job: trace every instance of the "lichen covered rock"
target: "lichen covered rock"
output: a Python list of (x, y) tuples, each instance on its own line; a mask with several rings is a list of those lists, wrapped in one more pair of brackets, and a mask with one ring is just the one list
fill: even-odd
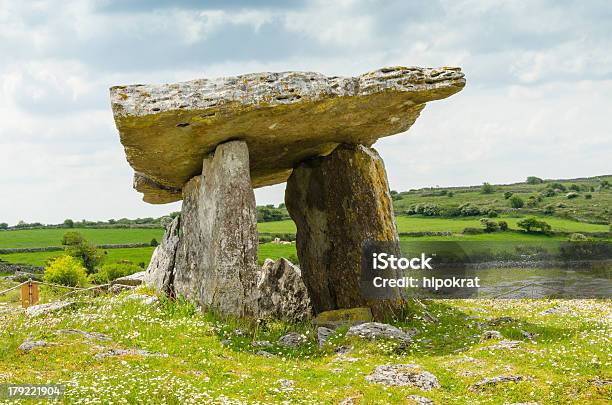
[(447, 97), (461, 90), (465, 84), (464, 74), (457, 68), (390, 67), (381, 69), (355, 77), (328, 77), (318, 73), (306, 72), (259, 73), (213, 79), (203, 79), (174, 84), (115, 86), (110, 89), (112, 109), (128, 161), (135, 171), (134, 187), (144, 194), (144, 200), (153, 203), (164, 203), (180, 200), (185, 184), (193, 177), (201, 174), (201, 161), (220, 144), (235, 139), (245, 140), (251, 153), (250, 170), (253, 185), (257, 187), (285, 182), (293, 167), (305, 159), (328, 154), (341, 143), (372, 145), (378, 138), (404, 132), (414, 123), (426, 102)]
[(175, 258), (179, 240), (180, 217), (178, 215), (169, 225), (166, 230), (163, 238), (161, 242), (155, 249), (144, 276), (144, 283), (163, 293), (169, 294), (172, 288), (174, 279), (174, 272)]
[[(398, 243), (398, 237), (387, 178), (382, 160), (375, 150), (362, 145), (342, 145), (328, 156), (316, 158), (305, 162), (296, 167), (288, 181), (285, 196), (286, 206), (297, 227), (297, 250), (304, 281), (308, 289), (315, 313), (342, 308), (370, 307), (375, 318), (382, 318), (389, 308), (401, 304), (400, 290), (387, 288), (384, 292), (384, 299), (366, 296), (362, 279), (362, 244), (369, 241), (387, 241), (392, 245)], [(382, 276), (399, 276), (390, 272), (381, 272)]]
[(300, 268), (294, 265), (286, 259), (282, 258), (275, 261), (267, 259), (262, 268), (258, 274), (257, 286), (258, 296), (258, 317), (263, 318), (271, 317), (273, 318), (291, 320), (303, 320), (309, 318), (312, 312), (310, 301), (307, 290), (302, 279)]

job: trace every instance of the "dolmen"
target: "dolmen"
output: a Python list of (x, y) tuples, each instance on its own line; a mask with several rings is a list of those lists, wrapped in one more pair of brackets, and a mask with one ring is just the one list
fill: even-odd
[(403, 303), (400, 290), (384, 299), (370, 299), (361, 292), (361, 244), (369, 240), (397, 242), (398, 238), (384, 162), (372, 146), (379, 138), (405, 132), (412, 126), (427, 102), (448, 97), (460, 91), (466, 84), (460, 68), (385, 67), (356, 77), (331, 77), (309, 72), (258, 73), (212, 79), (202, 79), (172, 84), (115, 86), (110, 89), (112, 110), (128, 162), (134, 170), (134, 187), (147, 203), (162, 204), (182, 200), (181, 215), (168, 226), (162, 243), (157, 247), (145, 276), (146, 283), (165, 293), (184, 296), (205, 308), (240, 317), (260, 316), (261, 293), (256, 286), (262, 270), (258, 265), (258, 242), (254, 188), (286, 182), (285, 204), (297, 227), (297, 250), (301, 275), (314, 313), (345, 308), (370, 307), (376, 317)]

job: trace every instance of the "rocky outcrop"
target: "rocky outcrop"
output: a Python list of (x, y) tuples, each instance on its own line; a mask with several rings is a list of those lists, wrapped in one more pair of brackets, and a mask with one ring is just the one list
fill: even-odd
[(174, 278), (173, 284), (175, 293), (188, 297), (206, 308), (217, 310), (222, 313), (240, 316), (252, 316), (256, 314), (256, 296), (257, 251), (258, 247), (255, 198), (249, 175), (249, 153), (246, 143), (241, 141), (233, 141), (219, 145), (213, 155), (204, 159), (202, 172), (203, 176), (192, 178), (183, 191), (183, 204), (180, 228), (180, 238), (175, 259)]
[(391, 386), (413, 386), (425, 391), (429, 391), (440, 386), (437, 377), (428, 371), (422, 370), (420, 366), (413, 364), (401, 364), (397, 365), (383, 365), (376, 367), (373, 373), (367, 376), (366, 380), (372, 383), (376, 383)]
[(31, 306), (26, 309), (26, 314), (31, 317), (34, 317), (58, 311), (72, 307), (75, 303), (71, 301), (57, 301), (50, 303), (42, 304)]
[(411, 335), (394, 326), (386, 324), (373, 322), (353, 326), (346, 333), (347, 337), (355, 336), (370, 340), (387, 339), (396, 340), (403, 346), (410, 344), (412, 340)]
[[(388, 241), (390, 246), (397, 244), (398, 238), (387, 179), (382, 159), (374, 149), (363, 146), (342, 145), (328, 156), (318, 158), (302, 163), (295, 168), (287, 183), (285, 201), (289, 213), (297, 225), (297, 250), (304, 280), (309, 292), (315, 313), (336, 309), (368, 306), (372, 308), (375, 318), (381, 318), (389, 309), (401, 304), (400, 289), (381, 289), (375, 293), (383, 296), (369, 296), (369, 286), (363, 284), (362, 257), (362, 244), (368, 241)], [(380, 272), (382, 276), (392, 277), (399, 275), (391, 272)]]
[(339, 144), (355, 144), (372, 145), (378, 138), (404, 132), (410, 128), (427, 102), (447, 97), (461, 90), (466, 83), (460, 68), (389, 67), (354, 77), (328, 77), (318, 73), (306, 72), (256, 73), (239, 76), (196, 80), (176, 84), (115, 86), (110, 89), (111, 103), (115, 120), (128, 161), (135, 171), (134, 187), (144, 194), (144, 200), (153, 203), (164, 203), (180, 200), (184, 195), (181, 191), (190, 179), (201, 174), (201, 161), (220, 144), (238, 138), (248, 143), (251, 154), (250, 174), (255, 188), (287, 181), (293, 167), (306, 159), (328, 154)]
[(142, 284), (144, 280), (146, 272), (142, 271), (140, 272), (134, 273), (130, 275), (118, 278), (112, 281), (113, 285), (117, 284), (127, 286), (138, 286)]
[(155, 249), (148, 267), (145, 273), (144, 280), (145, 284), (149, 285), (159, 291), (170, 294), (174, 279), (174, 274), (175, 258), (179, 240), (179, 236), (180, 216), (177, 216), (167, 227), (163, 238), (161, 242)]
[(309, 318), (312, 312), (307, 290), (303, 282), (300, 269), (284, 258), (281, 258), (276, 261), (267, 259), (258, 274), (257, 289), (259, 297), (257, 302), (258, 312), (258, 317), (263, 318), (271, 317), (274, 318), (292, 320), (303, 320)]

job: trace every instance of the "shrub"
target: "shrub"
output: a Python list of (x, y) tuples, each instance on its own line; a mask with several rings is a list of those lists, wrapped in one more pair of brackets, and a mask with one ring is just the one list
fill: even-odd
[(554, 190), (551, 188), (547, 188), (543, 190), (542, 190), (540, 194), (544, 197), (554, 197), (556, 194), (555, 190)]
[(553, 205), (549, 205), (544, 208), (543, 213), (547, 215), (551, 215), (554, 214), (555, 210), (555, 207)]
[(563, 203), (558, 203), (557, 206), (559, 208), (566, 208), (567, 206)]
[(508, 229), (508, 223), (505, 221), (498, 221), (498, 226), (501, 231), (507, 231)]
[(554, 190), (566, 191), (567, 190), (565, 186), (563, 184), (558, 182), (554, 182), (549, 184), (548, 187)]
[(592, 194), (586, 194), (584, 195), (585, 199), (592, 199)]
[(529, 176), (528, 178), (527, 176), (526, 182), (529, 184), (539, 184), (543, 183), (543, 180), (541, 178), (534, 176)]
[(480, 215), (480, 210), (478, 207), (474, 206), (473, 207), (470, 203), (466, 203), (459, 206), (459, 208), (462, 216), (471, 216)]
[(517, 225), (518, 227), (523, 229), (527, 232), (533, 232), (546, 233), (551, 230), (551, 226), (547, 223), (545, 221), (541, 221), (533, 217), (529, 217), (531, 218), (526, 218), (518, 222)]
[(484, 232), (483, 229), (471, 227), (467, 227), (461, 232), (464, 234), (470, 235), (481, 234)]
[(79, 260), (71, 256), (60, 256), (49, 263), (49, 264), (45, 269), (43, 278), (46, 283), (58, 284), (75, 287), (76, 286), (82, 286), (86, 283), (87, 279), (86, 269), (82, 265)]
[(449, 197), (449, 198), (454, 196), (454, 193), (452, 191), (448, 191), (447, 193), (447, 197)]
[(75, 245), (70, 245), (66, 247), (67, 254), (80, 260), (83, 265), (87, 270), (87, 274), (91, 274), (95, 272), (96, 267), (103, 263), (104, 259), (104, 254), (86, 240), (83, 240), (81, 244)]
[(569, 187), (569, 189), (574, 191), (578, 192), (580, 191), (580, 187), (576, 184), (571, 184)]
[(507, 192), (504, 192), (504, 199), (509, 199), (513, 194), (513, 193), (509, 191), (505, 191)]
[(480, 222), (484, 227), (484, 232), (489, 233), (497, 231), (499, 227), (497, 223), (486, 218), (482, 218), (481, 220), (480, 218)]
[(461, 211), (459, 207), (455, 206), (449, 206), (447, 207), (442, 207), (440, 211), (440, 215), (442, 216), (451, 217), (456, 217), (461, 215)]
[(512, 196), (509, 200), (511, 208), (517, 208), (515, 209), (521, 208), (524, 206), (524, 202), (522, 198), (518, 196)]
[(71, 219), (66, 219), (65, 221), (64, 219), (63, 225), (67, 228), (73, 228), (74, 226), (74, 221)]
[(69, 231), (64, 234), (62, 238), (61, 244), (65, 246), (72, 246), (81, 244), (85, 240), (81, 233), (80, 233), (76, 231)]
[(493, 208), (492, 208), (488, 210), (487, 213), (488, 218), (494, 218), (498, 216), (498, 212)]
[(575, 192), (571, 192), (567, 194), (566, 193), (566, 198), (569, 199), (573, 199), (578, 197), (579, 195), (579, 194)]
[(122, 263), (117, 263), (107, 264), (101, 267), (98, 272), (94, 273), (89, 276), (89, 280), (94, 283), (99, 284), (104, 284), (109, 283), (114, 280), (118, 278), (127, 276), (135, 273), (141, 271), (140, 267), (136, 265), (131, 263), (124, 262)]
[(8, 223), (0, 223), (0, 229), (8, 229), (9, 226)]
[(159, 245), (158, 240), (157, 242), (156, 238), (153, 238), (150, 243), (150, 246), (155, 247)]
[(481, 187), (481, 193), (486, 194), (492, 194), (495, 190), (494, 186), (487, 182), (484, 182), (482, 186)]

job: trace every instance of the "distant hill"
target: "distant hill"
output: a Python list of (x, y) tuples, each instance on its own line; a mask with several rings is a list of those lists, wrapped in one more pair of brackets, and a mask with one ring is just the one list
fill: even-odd
[(606, 224), (610, 223), (612, 216), (612, 175), (571, 179), (541, 179), (531, 176), (526, 182), (494, 185), (487, 184), (475, 186), (423, 188), (402, 192), (391, 191), (396, 215), (417, 215), (437, 217), (477, 216), (495, 216), (500, 214), (515, 215), (533, 214), (554, 216), (572, 219), (583, 222)]

